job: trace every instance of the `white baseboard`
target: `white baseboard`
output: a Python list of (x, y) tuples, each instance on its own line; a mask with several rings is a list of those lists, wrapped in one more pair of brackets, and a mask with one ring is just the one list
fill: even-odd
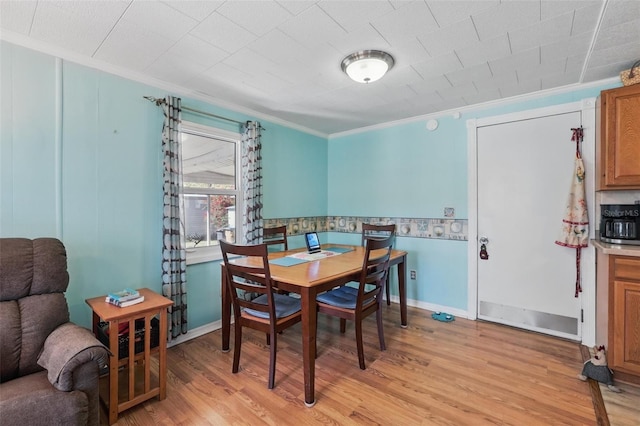
[[(419, 301), (408, 299), (407, 302), (407, 306), (415, 307), (419, 309), (431, 311), (436, 312), (445, 312), (461, 318), (470, 319), (475, 320), (475, 318), (470, 318), (467, 311), (465, 310), (454, 308), (447, 306), (434, 304), (426, 302)], [(390, 300), (394, 303), (399, 303), (399, 297), (392, 295)]]
[(188, 331), (188, 332), (177, 337), (173, 339), (167, 343), (167, 347), (171, 347), (185, 342), (208, 333), (218, 330), (222, 327), (222, 322), (223, 321), (219, 320), (214, 322), (206, 324)]
[[(218, 320), (193, 329), (173, 339), (167, 343), (167, 347), (171, 347), (185, 342), (208, 333), (218, 330), (222, 327), (222, 321)], [(446, 312), (455, 316), (467, 319), (469, 319), (466, 311), (455, 308), (407, 299), (407, 306), (415, 307), (424, 310), (439, 312)], [(391, 296), (391, 301), (396, 304), (399, 303), (399, 296)], [(231, 322), (233, 324), (233, 318)]]

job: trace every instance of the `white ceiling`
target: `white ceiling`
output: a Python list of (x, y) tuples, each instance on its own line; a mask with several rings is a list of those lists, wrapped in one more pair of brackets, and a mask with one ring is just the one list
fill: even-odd
[[(166, 1), (148, 0), (22, 1), (0, 0), (0, 38), (98, 67), (128, 73), (179, 88), (181, 96), (191, 96), (285, 121), (326, 135), (553, 88), (613, 78), (640, 58), (640, 0), (573, 0), (373, 1), (300, 0), (288, 1)], [(367, 85), (352, 82), (340, 69), (341, 60), (351, 52), (368, 49), (385, 50), (393, 56), (397, 65), (380, 81)]]

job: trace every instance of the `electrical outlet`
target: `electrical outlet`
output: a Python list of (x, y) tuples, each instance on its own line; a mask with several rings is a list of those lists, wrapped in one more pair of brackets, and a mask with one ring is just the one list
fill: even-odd
[(415, 280), (417, 279), (417, 274), (416, 270), (410, 270), (410, 279)]

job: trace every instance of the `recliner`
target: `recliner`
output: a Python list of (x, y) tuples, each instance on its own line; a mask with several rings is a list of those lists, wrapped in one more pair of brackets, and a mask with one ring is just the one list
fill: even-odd
[(89, 330), (69, 322), (69, 311), (64, 293), (69, 283), (67, 268), (66, 250), (59, 240), (52, 238), (25, 239), (21, 238), (1, 238), (0, 246), (0, 422), (3, 426), (16, 425), (100, 425), (99, 388), (99, 370), (106, 364), (109, 352), (94, 336)]

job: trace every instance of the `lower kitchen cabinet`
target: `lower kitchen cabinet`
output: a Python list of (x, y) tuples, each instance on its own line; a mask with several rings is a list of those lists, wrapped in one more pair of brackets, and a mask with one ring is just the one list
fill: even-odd
[(615, 371), (615, 379), (640, 384), (640, 258), (625, 256), (610, 256), (609, 263), (609, 302), (608, 359), (609, 367)]

